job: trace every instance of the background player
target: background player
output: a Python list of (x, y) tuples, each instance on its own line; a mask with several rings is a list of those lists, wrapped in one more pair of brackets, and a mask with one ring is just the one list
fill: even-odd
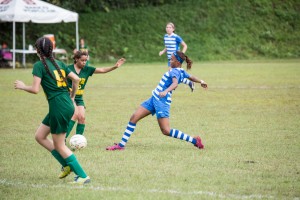
[[(179, 50), (180, 50), (180, 45), (183, 47), (181, 51), (181, 52), (185, 53), (187, 49), (187, 45), (179, 35), (175, 34), (175, 26), (173, 23), (169, 22), (166, 26), (166, 33), (164, 36), (164, 40), (165, 48), (161, 51), (159, 52), (159, 56), (163, 55), (165, 53), (167, 54), (168, 64), (169, 69), (170, 67), (170, 60), (173, 53)], [(192, 93), (195, 88), (195, 86), (193, 82), (187, 79), (185, 79), (184, 78), (183, 83), (189, 86), (189, 88), (190, 86)]]
[[(88, 54), (87, 51), (76, 51), (74, 54), (73, 58), (74, 60), (74, 64), (68, 66), (69, 69), (77, 75), (78, 75), (80, 79), (79, 84), (79, 88), (76, 94), (75, 99), (76, 106), (76, 111), (70, 121), (68, 130), (66, 135), (66, 139), (68, 137), (76, 122), (77, 121), (78, 121), (76, 129), (76, 134), (84, 135), (85, 123), (85, 104), (83, 98), (84, 90), (90, 76), (92, 76), (95, 72), (95, 74), (106, 73), (114, 70), (121, 66), (126, 61), (123, 57), (117, 61), (113, 67), (99, 68), (92, 67), (87, 65)], [(68, 78), (68, 86), (71, 87), (72, 85), (72, 80)]]

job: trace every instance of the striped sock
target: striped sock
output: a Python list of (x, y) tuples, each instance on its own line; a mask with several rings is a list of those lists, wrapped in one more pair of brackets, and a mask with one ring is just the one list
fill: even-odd
[(179, 130), (175, 129), (171, 129), (170, 134), (169, 136), (174, 138), (178, 138), (179, 139), (184, 140), (191, 143), (195, 145), (196, 143), (196, 139), (184, 133)]
[(136, 127), (136, 124), (129, 122), (123, 135), (121, 142), (120, 141), (119, 146), (123, 147), (125, 146), (129, 139), (129, 138), (134, 131)]
[(183, 82), (184, 84), (189, 85), (191, 81), (189, 79), (185, 78), (184, 77)]

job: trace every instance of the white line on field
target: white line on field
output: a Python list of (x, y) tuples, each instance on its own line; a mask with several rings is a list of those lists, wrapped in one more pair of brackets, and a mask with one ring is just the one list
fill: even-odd
[[(268, 86), (264, 85), (258, 86), (252, 86), (240, 85), (232, 86), (224, 86), (210, 85), (209, 88), (218, 89), (259, 89), (263, 90), (274, 89), (300, 89), (300, 85), (296, 86), (294, 85), (288, 86), (290, 85), (274, 86)], [(106, 88), (153, 88), (153, 85), (104, 85), (101, 87)], [(187, 85), (186, 87), (188, 87)], [(200, 89), (200, 86), (199, 87)]]
[(81, 189), (99, 191), (117, 191), (122, 192), (137, 193), (141, 192), (146, 193), (162, 193), (178, 195), (185, 195), (196, 196), (194, 195), (203, 196), (207, 196), (220, 198), (225, 199), (225, 198), (236, 199), (274, 199), (274, 197), (269, 195), (253, 194), (249, 195), (227, 194), (222, 194), (214, 192), (202, 191), (191, 191), (187, 192), (176, 190), (161, 190), (157, 189), (139, 190), (125, 188), (115, 187), (110, 187), (94, 186), (90, 185), (80, 186), (76, 186), (56, 184), (57, 185), (37, 184), (31, 184), (20, 182), (22, 181), (15, 182), (4, 179), (0, 179), (0, 185), (10, 186), (14, 187), (35, 188), (64, 188)]

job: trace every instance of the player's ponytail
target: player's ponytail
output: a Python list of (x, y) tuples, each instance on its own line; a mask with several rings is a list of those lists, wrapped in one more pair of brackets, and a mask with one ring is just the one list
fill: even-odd
[(186, 61), (187, 65), (187, 70), (190, 70), (192, 66), (193, 62), (190, 58), (189, 60), (189, 57), (184, 54), (184, 53), (180, 51), (176, 51), (176, 54), (180, 56), (181, 59)]

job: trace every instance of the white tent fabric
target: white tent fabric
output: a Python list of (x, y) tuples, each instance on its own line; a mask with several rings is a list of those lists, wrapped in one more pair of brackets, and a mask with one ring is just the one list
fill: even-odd
[[(23, 50), (25, 50), (25, 23), (27, 22), (48, 24), (51, 23), (72, 22), (76, 22), (76, 48), (79, 49), (78, 30), (78, 13), (70, 11), (40, 0), (0, 0), (0, 22), (13, 22), (13, 50), (12, 48), (13, 56), (13, 68), (15, 68), (15, 55), (16, 51), (15, 46), (15, 26), (16, 22), (23, 22)], [(23, 52), (23, 61), (26, 55)]]

